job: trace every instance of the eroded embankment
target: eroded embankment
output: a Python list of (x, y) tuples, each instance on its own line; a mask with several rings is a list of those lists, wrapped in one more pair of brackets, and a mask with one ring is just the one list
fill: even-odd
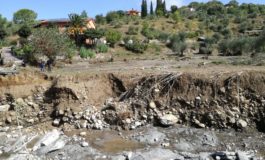
[(48, 87), (40, 87), (41, 83), (30, 93), (26, 96), (19, 98), (6, 90), (3, 92), (8, 93), (1, 97), (1, 125), (4, 126), (12, 124), (16, 125), (18, 121), (23, 125), (29, 125), (36, 124), (47, 121), (66, 130), (72, 127), (100, 129), (106, 128), (121, 129), (133, 129), (150, 124), (165, 126), (169, 126), (177, 124), (205, 128), (226, 129), (231, 128), (243, 130), (246, 129), (257, 129), (264, 132), (265, 120), (265, 72), (250, 72), (230, 73), (211, 75), (192, 74), (186, 73), (162, 74), (146, 75), (112, 74), (61, 76), (50, 78), (52, 85)]

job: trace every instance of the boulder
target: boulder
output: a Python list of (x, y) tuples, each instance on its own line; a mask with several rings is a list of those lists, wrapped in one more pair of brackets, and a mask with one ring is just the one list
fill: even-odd
[(178, 122), (178, 118), (175, 116), (171, 114), (167, 114), (161, 117), (160, 118), (160, 124), (164, 126), (171, 126), (177, 123)]
[(54, 127), (55, 126), (59, 126), (60, 122), (60, 120), (59, 119), (55, 119), (53, 122)]
[(90, 145), (88, 143), (84, 141), (84, 142), (81, 143), (82, 148), (83, 147), (86, 147)]
[(8, 104), (4, 105), (1, 105), (0, 108), (0, 112), (5, 112), (9, 110), (10, 109), (10, 105)]
[(48, 146), (52, 144), (58, 139), (59, 139), (61, 133), (57, 130), (56, 129), (54, 130), (50, 132), (49, 132), (43, 136), (44, 137), (40, 139), (33, 148), (33, 151), (35, 151), (41, 147), (42, 146)]
[(246, 128), (248, 124), (247, 123), (247, 122), (241, 119), (239, 119), (237, 123), (239, 127), (244, 128)]
[(154, 101), (152, 101), (149, 103), (149, 107), (152, 109), (155, 109), (156, 107), (156, 105)]

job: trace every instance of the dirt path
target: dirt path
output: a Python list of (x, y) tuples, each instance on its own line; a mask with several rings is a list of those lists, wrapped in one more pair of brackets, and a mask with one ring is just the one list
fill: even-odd
[(22, 60), (19, 59), (15, 57), (11, 54), (11, 48), (9, 47), (5, 47), (3, 48), (2, 48), (0, 52), (1, 52), (1, 54), (4, 59), (5, 63), (10, 63), (11, 62), (18, 63), (22, 63)]
[(96, 73), (94, 74), (103, 73), (134, 73), (145, 74), (146, 72), (157, 73), (166, 73), (183, 72), (196, 73), (209, 74), (225, 72), (232, 72), (251, 71), (249, 70), (258, 71), (264, 71), (264, 66), (248, 66), (221, 64), (217, 66), (211, 62), (221, 58), (211, 57), (208, 61), (200, 58), (196, 58), (188, 60), (160, 60), (162, 59), (156, 60), (132, 60), (124, 62), (125, 61), (106, 62), (93, 64), (89, 62), (75, 62), (69, 65), (65, 65), (58, 68), (54, 68), (53, 73), (58, 74), (65, 74), (88, 73)]

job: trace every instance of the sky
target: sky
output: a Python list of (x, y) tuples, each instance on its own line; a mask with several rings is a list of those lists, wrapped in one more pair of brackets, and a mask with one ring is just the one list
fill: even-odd
[[(38, 15), (38, 19), (66, 18), (67, 18), (69, 13), (80, 13), (84, 10), (87, 12), (89, 17), (93, 17), (98, 14), (105, 14), (110, 11), (119, 10), (126, 10), (135, 9), (140, 10), (141, 2), (143, 0), (0, 0), (0, 14), (5, 17), (9, 20), (12, 20), (13, 13), (20, 9), (25, 9), (23, 8), (34, 10)], [(171, 5), (175, 5), (180, 6), (186, 5), (194, 1), (202, 2), (206, 2), (209, 0), (166, 0), (167, 7), (170, 8)], [(238, 0), (238, 2), (243, 3), (248, 3), (265, 4), (265, 0)], [(225, 4), (229, 2), (229, 0), (220, 0)], [(148, 2), (153, 1), (155, 2), (157, 0), (148, 0)]]

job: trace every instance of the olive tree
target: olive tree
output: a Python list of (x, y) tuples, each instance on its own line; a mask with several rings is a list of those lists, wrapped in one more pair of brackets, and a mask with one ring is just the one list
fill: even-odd
[(73, 57), (74, 52), (74, 44), (70, 38), (65, 34), (62, 34), (57, 31), (59, 30), (53, 29), (41, 29), (37, 30), (32, 33), (32, 37), (29, 43), (33, 48), (34, 51), (32, 56), (36, 58), (39, 56), (47, 56), (49, 59), (54, 60), (57, 58), (55, 57), (60, 55), (69, 58)]
[(37, 17), (37, 12), (36, 14), (33, 10), (25, 9), (21, 9), (14, 13), (13, 18), (13, 22), (16, 24), (31, 24), (35, 22), (33, 21), (35, 21)]

